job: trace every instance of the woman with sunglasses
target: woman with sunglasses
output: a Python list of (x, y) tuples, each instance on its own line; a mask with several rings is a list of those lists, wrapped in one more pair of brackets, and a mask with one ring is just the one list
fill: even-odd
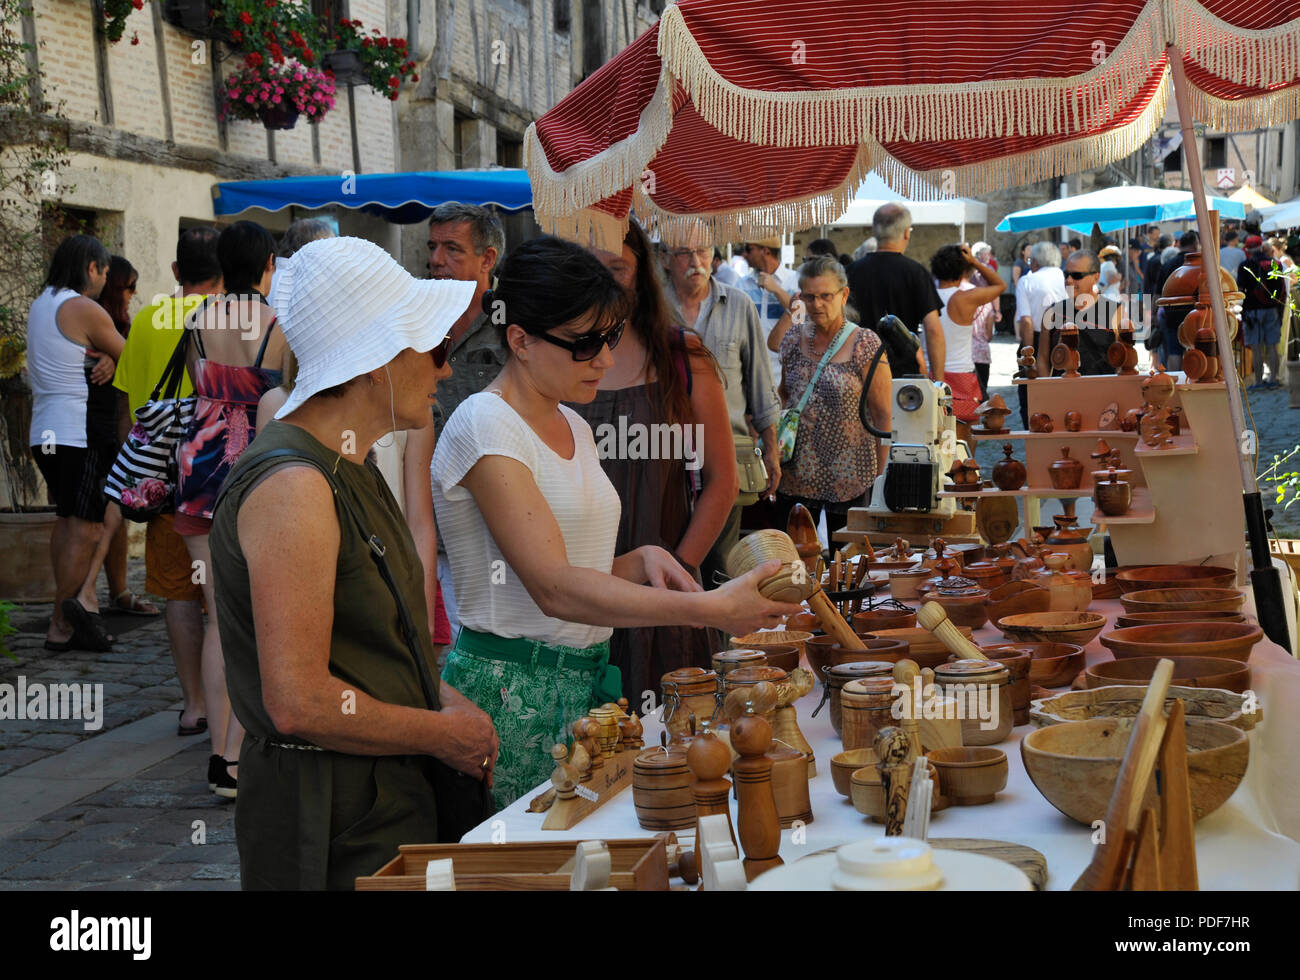
[(503, 808), (546, 779), (555, 766), (549, 750), (588, 709), (623, 696), (618, 670), (609, 666), (609, 638), (615, 626), (713, 626), (737, 635), (776, 623), (800, 607), (766, 600), (757, 592), (757, 583), (780, 567), (774, 561), (716, 590), (707, 593), (664, 548), (648, 546), (615, 556), (621, 509), (618, 494), (603, 471), (591, 428), (565, 402), (590, 403), (614, 360), (611, 352), (622, 336), (629, 300), (606, 268), (585, 249), (549, 236), (522, 243), (503, 261), (496, 290), (484, 295), (483, 308), (503, 333), (509, 361), (491, 387), (462, 401), (441, 432), (433, 463), (435, 511), (451, 565), (462, 627), (441, 676), (491, 715), (501, 742), (494, 778), (494, 800)]

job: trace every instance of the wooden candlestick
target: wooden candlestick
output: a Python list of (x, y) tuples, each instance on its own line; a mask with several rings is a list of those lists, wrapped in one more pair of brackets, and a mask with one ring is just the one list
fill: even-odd
[(917, 617), (918, 624), (936, 636), (950, 652), (962, 659), (970, 659), (987, 660), (988, 658), (972, 641), (963, 636), (951, 622), (944, 608), (937, 602), (931, 601), (925, 603), (918, 612)]
[(740, 842), (745, 852), (744, 865), (747, 880), (751, 881), (761, 873), (784, 863), (779, 856), (780, 826), (771, 780), (772, 761), (766, 754), (771, 745), (771, 726), (759, 715), (747, 714), (733, 724), (731, 734), (732, 746), (741, 756), (732, 764), (738, 799), (738, 829)]
[(731, 822), (729, 800), (732, 783), (725, 776), (731, 767), (732, 752), (713, 731), (706, 730), (694, 740), (687, 752), (687, 763), (696, 778), (692, 788), (697, 814), (696, 838), (700, 840), (699, 819), (714, 814), (725, 816), (733, 844), (737, 843)]
[(907, 760), (910, 752), (909, 739), (902, 729), (890, 725), (878, 731), (873, 743), (873, 748), (878, 760), (877, 764), (885, 805), (886, 836), (901, 836), (906, 813), (908, 790), (910, 779), (910, 766)]

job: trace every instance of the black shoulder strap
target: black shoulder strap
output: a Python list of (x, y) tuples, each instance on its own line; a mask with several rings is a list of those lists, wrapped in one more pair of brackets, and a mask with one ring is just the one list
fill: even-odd
[(272, 320), (268, 325), (265, 334), (261, 343), (253, 366), (259, 368), (262, 366), (263, 358), (272, 332), (277, 322), (277, 317), (273, 316)]
[(198, 340), (196, 332), (190, 328), (190, 321), (195, 319), (213, 298), (208, 295), (196, 311), (188, 317), (182, 327), (184, 331), (148, 401), (156, 401), (161, 393), (167, 399), (175, 398), (186, 369), (186, 362), (188, 354), (188, 346), (192, 333)]
[(293, 460), (310, 465), (323, 474), (335, 497), (363, 537), (381, 576), (396, 602), (400, 626), (409, 651), (416, 663), (425, 700), (430, 710), (441, 710), (440, 700), (426, 659), (423, 654), (409, 610), (386, 560), (386, 548), (376, 535), (367, 531), (361, 517), (345, 494), (341, 492), (332, 472), (319, 461), (290, 448), (279, 448), (255, 455), (248, 465), (255, 465), (269, 459)]

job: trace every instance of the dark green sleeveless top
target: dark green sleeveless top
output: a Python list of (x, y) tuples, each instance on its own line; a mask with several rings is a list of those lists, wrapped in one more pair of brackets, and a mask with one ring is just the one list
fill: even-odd
[[(218, 618), (232, 707), (248, 734), (241, 751), (236, 831), (244, 889), (350, 889), (356, 876), (371, 874), (395, 855), (400, 844), (437, 840), (437, 807), (425, 757), (415, 755), (383, 757), (283, 748), (302, 741), (278, 733), (264, 708), (247, 565), (238, 541), (237, 516), (245, 497), (262, 475), (286, 463), (285, 458), (258, 459), (272, 449), (286, 448), (324, 464), (369, 531), (385, 543), (386, 556), (415, 625), (416, 634), (436, 685), (438, 672), (430, 641), (423, 587), (424, 571), (405, 521), (377, 467), (345, 461), (298, 426), (274, 420), (261, 431), (230, 473), (216, 508), (210, 538)], [(329, 662), (330, 672), (348, 685), (386, 703), (426, 709), (417, 666), (403, 638), (395, 600), (384, 582), (354, 521), (336, 501), (340, 533)]]

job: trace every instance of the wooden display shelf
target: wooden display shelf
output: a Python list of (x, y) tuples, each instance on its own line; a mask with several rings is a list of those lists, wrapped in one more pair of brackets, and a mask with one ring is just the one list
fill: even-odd
[(1091, 516), (1091, 520), (1094, 525), (1121, 525), (1154, 524), (1156, 516), (1149, 489), (1144, 487), (1135, 487), (1132, 491), (1132, 499), (1129, 511), (1124, 515), (1116, 517), (1108, 517), (1098, 509), (1094, 509)]
[(1070, 439), (1087, 438), (1091, 439), (1104, 438), (1139, 438), (1140, 434), (1136, 431), (1110, 430), (1095, 430), (1091, 429), (1075, 432), (1063, 431), (1043, 432), (1035, 432), (1024, 430), (1008, 430), (1001, 433), (986, 433), (971, 432), (971, 438), (975, 441), (1000, 440), (1028, 440), (1065, 438)]
[(1179, 391), (1226, 390), (1226, 382), (1188, 382), (1184, 381), (1175, 384), (1175, 389)]
[(1061, 498), (1076, 498), (1091, 497), (1091, 488), (1082, 486), (1072, 490), (1061, 490), (1051, 487), (1026, 487), (1016, 490), (1007, 491), (994, 488), (939, 492), (937, 497), (980, 497), (987, 496)]
[(1163, 457), (1173, 457), (1198, 454), (1199, 450), (1192, 433), (1186, 432), (1174, 437), (1174, 444), (1171, 448), (1162, 449), (1149, 446), (1140, 441), (1135, 450), (1135, 455), (1144, 459), (1153, 459)]

